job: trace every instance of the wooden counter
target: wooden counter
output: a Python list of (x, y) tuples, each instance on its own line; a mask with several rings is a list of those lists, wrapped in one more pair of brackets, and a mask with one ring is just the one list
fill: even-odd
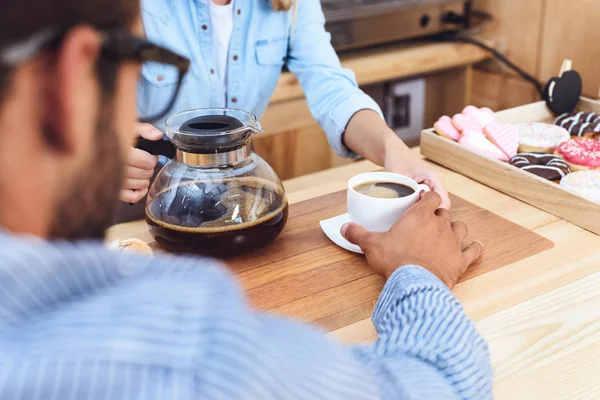
[[(495, 392), (498, 399), (514, 400), (523, 399), (600, 399), (600, 381), (597, 374), (600, 369), (600, 289), (600, 237), (484, 186), (456, 173), (438, 167), (442, 174), (450, 191), (475, 204), (529, 229), (555, 242), (555, 248), (458, 285), (455, 293), (490, 345), (495, 372)], [(285, 185), (291, 204), (344, 189), (350, 176), (379, 168), (366, 160), (349, 165), (286, 181)], [(335, 330), (331, 335), (344, 342), (350, 343), (371, 341), (377, 336), (369, 319)], [(140, 221), (113, 227), (108, 234), (112, 239), (134, 237), (150, 240), (145, 224)]]

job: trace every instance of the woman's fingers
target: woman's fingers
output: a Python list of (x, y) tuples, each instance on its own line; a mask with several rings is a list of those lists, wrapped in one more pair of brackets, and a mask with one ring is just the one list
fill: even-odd
[(129, 166), (127, 166), (125, 170), (125, 177), (131, 179), (151, 179), (154, 174), (154, 169), (143, 169), (135, 167)]
[(158, 162), (158, 156), (154, 156), (147, 152), (136, 148), (132, 148), (129, 156), (128, 165), (134, 167), (147, 170), (153, 170)]
[(120, 199), (125, 202), (133, 204), (138, 202), (144, 198), (148, 192), (148, 191), (147, 187), (146, 189), (138, 190), (122, 189), (120, 193)]
[(123, 185), (123, 189), (130, 189), (135, 190), (146, 189), (149, 187), (150, 183), (150, 179), (138, 179), (126, 178), (124, 181)]
[(154, 141), (162, 139), (163, 135), (161, 131), (150, 124), (144, 123), (137, 123), (135, 127), (135, 131), (136, 137), (141, 137), (150, 140)]

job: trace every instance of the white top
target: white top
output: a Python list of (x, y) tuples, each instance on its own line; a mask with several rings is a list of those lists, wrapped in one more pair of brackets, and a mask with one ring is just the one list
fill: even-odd
[(226, 5), (219, 5), (215, 4), (210, 0), (210, 11), (212, 26), (212, 42), (213, 56), (216, 63), (216, 73), (219, 79), (225, 98), (226, 105), (226, 88), (227, 66), (228, 53), (230, 40), (233, 28), (233, 1)]

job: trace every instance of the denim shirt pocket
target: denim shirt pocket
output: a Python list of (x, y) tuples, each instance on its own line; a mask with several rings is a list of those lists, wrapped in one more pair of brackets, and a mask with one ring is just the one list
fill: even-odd
[(167, 24), (169, 20), (169, 6), (167, 0), (141, 0), (141, 10), (143, 17), (153, 17), (157, 19), (162, 23)]
[(271, 39), (267, 40), (260, 40), (255, 43), (255, 51), (257, 67), (257, 73), (255, 76), (260, 98), (269, 99), (275, 90), (284, 64), (285, 64), (288, 50), (288, 39)]
[(178, 69), (176, 67), (158, 63), (152, 62), (147, 62), (143, 64), (141, 69), (141, 73), (144, 80), (156, 86), (161, 87), (165, 87), (171, 85), (176, 85), (179, 75)]
[(268, 66), (283, 66), (286, 60), (288, 51), (288, 39), (285, 38), (278, 39), (260, 40), (256, 42), (256, 60), (259, 65)]

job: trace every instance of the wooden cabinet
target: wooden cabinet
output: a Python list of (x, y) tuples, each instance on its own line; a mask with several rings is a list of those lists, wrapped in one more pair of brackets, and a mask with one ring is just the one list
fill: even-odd
[(599, 91), (600, 83), (600, 30), (597, 25), (600, 20), (600, 2), (596, 0), (545, 0), (545, 16), (542, 26), (541, 56), (539, 60), (540, 65), (539, 76), (542, 80), (547, 80), (559, 72), (563, 59), (567, 58), (573, 60), (573, 69), (577, 70), (582, 76), (584, 85), (583, 91), (585, 96), (593, 98), (600, 97)]
[[(584, 87), (584, 95), (594, 98), (599, 96), (598, 91), (600, 83), (600, 35), (596, 22), (600, 19), (600, 6), (596, 0), (474, 0), (474, 8), (490, 12), (494, 17), (494, 21), (482, 32), (482, 36), (493, 41), (501, 52), (523, 69), (543, 82), (558, 74), (563, 60), (567, 58), (573, 60), (573, 68), (583, 75)], [(495, 61), (489, 61), (478, 66), (474, 74), (473, 100), (476, 105), (489, 107), (495, 110), (510, 108), (540, 99), (539, 95), (530, 84), (520, 78), (511, 70), (505, 68)]]

